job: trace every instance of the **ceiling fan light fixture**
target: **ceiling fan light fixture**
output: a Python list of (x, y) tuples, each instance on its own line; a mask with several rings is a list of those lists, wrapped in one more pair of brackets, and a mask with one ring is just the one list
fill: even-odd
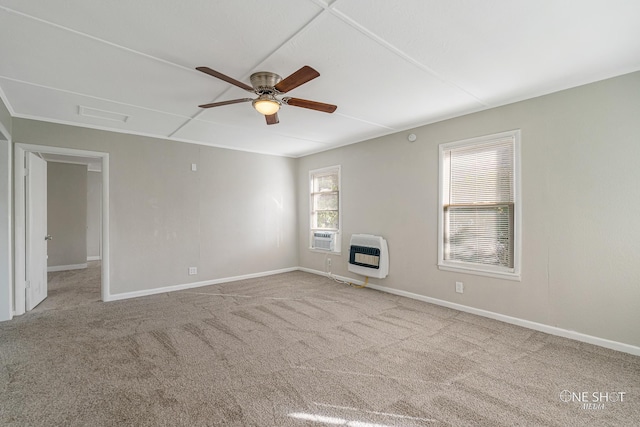
[(264, 115), (272, 115), (278, 112), (280, 108), (281, 103), (272, 95), (268, 94), (264, 94), (255, 99), (252, 103), (253, 107), (260, 113)]
[(306, 65), (284, 79), (274, 72), (260, 71), (251, 74), (250, 78), (252, 87), (248, 85), (207, 67), (196, 67), (197, 70), (259, 96), (257, 99), (245, 98), (234, 99), (199, 105), (200, 108), (209, 108), (240, 103), (251, 101), (255, 110), (265, 116), (267, 125), (273, 125), (279, 123), (278, 112), (282, 104), (328, 113), (332, 113), (337, 109), (336, 105), (329, 104), (297, 98), (286, 97), (279, 99), (275, 96), (280, 96), (320, 76), (319, 72)]

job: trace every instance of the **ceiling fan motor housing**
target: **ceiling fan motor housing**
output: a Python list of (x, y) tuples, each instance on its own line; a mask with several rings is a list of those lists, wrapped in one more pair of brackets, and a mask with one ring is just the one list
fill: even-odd
[(282, 79), (279, 75), (271, 72), (259, 71), (260, 72), (253, 73), (250, 77), (251, 83), (257, 94), (261, 94), (268, 93), (272, 94), (276, 92), (274, 86), (279, 83)]

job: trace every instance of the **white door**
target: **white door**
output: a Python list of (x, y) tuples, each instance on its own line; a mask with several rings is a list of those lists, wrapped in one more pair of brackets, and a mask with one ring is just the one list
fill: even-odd
[(27, 156), (26, 203), (26, 270), (27, 274), (26, 305), (26, 311), (31, 310), (47, 297), (47, 244), (49, 236), (47, 236), (47, 162), (32, 153), (28, 152)]

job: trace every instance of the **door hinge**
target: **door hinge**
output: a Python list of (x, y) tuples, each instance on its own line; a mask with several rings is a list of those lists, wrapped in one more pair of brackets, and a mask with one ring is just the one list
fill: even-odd
[(29, 170), (28, 168), (24, 168), (24, 176), (29, 176)]

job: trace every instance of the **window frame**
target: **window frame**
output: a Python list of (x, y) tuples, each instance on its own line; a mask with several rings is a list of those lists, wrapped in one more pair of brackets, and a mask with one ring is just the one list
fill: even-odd
[[(341, 165), (335, 165), (316, 169), (309, 170), (309, 250), (325, 253), (341, 253), (341, 241), (342, 219), (342, 188)], [(323, 175), (328, 175), (333, 173), (337, 173), (338, 179), (338, 188), (337, 192), (338, 198), (338, 207), (337, 211), (338, 215), (338, 225), (337, 229), (320, 228), (314, 227), (314, 195), (319, 193), (314, 191), (314, 180), (316, 176)], [(335, 233), (334, 244), (334, 248), (332, 251), (313, 247), (313, 236), (315, 231), (327, 231)]]
[[(478, 275), (517, 281), (521, 281), (522, 215), (521, 169), (520, 157), (521, 153), (521, 132), (519, 129), (441, 144), (437, 147), (439, 151), (438, 210), (438, 256), (437, 265), (440, 270)], [(513, 207), (513, 268), (509, 268), (458, 261), (452, 261), (444, 259), (445, 251), (444, 237), (445, 225), (445, 208), (448, 204), (445, 199), (447, 192), (444, 187), (446, 181), (444, 174), (446, 152), (453, 149), (482, 145), (495, 141), (512, 138), (513, 150), (513, 188), (514, 194)]]

